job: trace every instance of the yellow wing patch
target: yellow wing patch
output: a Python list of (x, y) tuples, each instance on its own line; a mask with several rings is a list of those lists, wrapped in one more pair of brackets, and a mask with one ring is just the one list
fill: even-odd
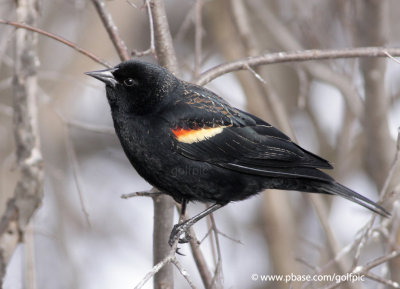
[(181, 142), (190, 144), (193, 143), (202, 141), (212, 137), (222, 132), (223, 130), (226, 126), (221, 126), (219, 127), (206, 128), (192, 129), (180, 129), (182, 128), (173, 129), (172, 132), (175, 136), (178, 141)]

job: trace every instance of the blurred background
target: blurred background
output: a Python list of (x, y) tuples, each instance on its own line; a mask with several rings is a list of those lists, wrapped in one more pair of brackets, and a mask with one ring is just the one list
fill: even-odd
[[(80, 54), (63, 44), (43, 36), (37, 36), (37, 114), (44, 173), (44, 192), (40, 207), (35, 211), (27, 230), (25, 241), (14, 249), (5, 274), (3, 288), (97, 288), (133, 288), (152, 267), (153, 204), (150, 198), (120, 199), (121, 194), (151, 189), (150, 185), (139, 177), (126, 158), (113, 131), (110, 111), (102, 84), (84, 75), (86, 71), (102, 69), (101, 65)], [(233, 105), (251, 112), (278, 127), (304, 147), (330, 161), (336, 168), (329, 173), (342, 183), (376, 201), (389, 175), (396, 151), (397, 129), (400, 125), (400, 64), (390, 59), (364, 58), (288, 63), (253, 68), (264, 82), (248, 71), (225, 74), (206, 85)], [(223, 62), (270, 52), (310, 49), (333, 49), (362, 46), (397, 47), (400, 43), (400, 31), (397, 27), (400, 3), (394, 0), (327, 1), (265, 0), (185, 0), (166, 0), (165, 4), (182, 78), (189, 81), (196, 79), (204, 71)], [(215, 214), (217, 229), (230, 238), (219, 235), (222, 262), (223, 288), (289, 288), (289, 283), (252, 281), (251, 274), (313, 274), (323, 267), (323, 274), (343, 273), (352, 268), (356, 248), (350, 246), (370, 218), (371, 212), (338, 197), (318, 198), (319, 208), (323, 208), (323, 214), (317, 214), (308, 195), (297, 192), (268, 191), (243, 202), (230, 204)], [(63, 37), (115, 65), (120, 60), (90, 0), (41, 0), (35, 26)], [(13, 120), (13, 76), (16, 68), (15, 55), (16, 28), (0, 24), (0, 211), (2, 215), (20, 177), (17, 162)], [(114, 0), (104, 2), (130, 51), (144, 51), (150, 46), (149, 20), (145, 4), (138, 0)], [(398, 215), (394, 212), (393, 220), (374, 223), (375, 233), (365, 244), (357, 262), (364, 264), (397, 248), (400, 241)], [(382, 204), (390, 210), (397, 207), (397, 198), (400, 191), (399, 165), (394, 169), (386, 190), (388, 196)], [(400, 262), (393, 259), (372, 270), (383, 279), (400, 282)], [(181, 252), (187, 255), (179, 258), (199, 289), (203, 286), (188, 246), (183, 244)], [(0, 0), (0, 18), (8, 20), (17, 20), (16, 1)], [(208, 237), (200, 246), (211, 269), (215, 268), (214, 246)], [(342, 287), (373, 288), (390, 285), (368, 279), (363, 282)], [(197, 237), (203, 238), (209, 229), (205, 220), (195, 226)], [(319, 288), (327, 283), (293, 283), (294, 288)], [(175, 269), (175, 288), (188, 288), (187, 283)], [(204, 209), (204, 204), (189, 204), (188, 212), (191, 216)], [(340, 267), (328, 262), (342, 251)], [(156, 63), (153, 55), (141, 58)], [(143, 288), (153, 288), (151, 281)]]

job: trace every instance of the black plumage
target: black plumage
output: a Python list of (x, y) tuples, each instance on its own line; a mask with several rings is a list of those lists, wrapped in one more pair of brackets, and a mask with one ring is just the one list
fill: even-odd
[(139, 174), (155, 187), (171, 196), (178, 202), (196, 201), (209, 202), (217, 204), (206, 212), (197, 216), (193, 220), (174, 227), (170, 242), (172, 242), (193, 223), (208, 213), (232, 201), (243, 200), (265, 189), (279, 189), (339, 195), (384, 216), (390, 215), (385, 209), (367, 198), (340, 184), (319, 169), (332, 169), (331, 163), (292, 142), (290, 138), (269, 124), (257, 117), (233, 107), (208, 89), (180, 80), (167, 70), (159, 66), (144, 62), (131, 60), (120, 64), (111, 69), (86, 73), (106, 83), (107, 96), (111, 109), (115, 129), (126, 155)]

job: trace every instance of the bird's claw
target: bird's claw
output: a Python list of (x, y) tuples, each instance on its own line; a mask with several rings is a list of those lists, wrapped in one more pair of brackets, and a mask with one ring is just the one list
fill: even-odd
[[(189, 235), (188, 230), (190, 227), (187, 223), (183, 222), (184, 223), (174, 225), (174, 226), (171, 232), (168, 243), (172, 247), (177, 239), (180, 244), (187, 243), (191, 240), (191, 236)], [(183, 238), (179, 238), (183, 233), (184, 235), (184, 237)]]
[(179, 238), (179, 241), (177, 241), (181, 244), (189, 243), (192, 238), (188, 232), (184, 232), (184, 236), (183, 238)]
[(177, 254), (183, 256), (187, 256), (179, 251), (180, 249), (181, 248), (177, 248), (175, 252)]

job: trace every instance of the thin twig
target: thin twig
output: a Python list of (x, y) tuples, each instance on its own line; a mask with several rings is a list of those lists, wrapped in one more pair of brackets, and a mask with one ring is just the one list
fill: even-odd
[(67, 155), (71, 163), (72, 171), (73, 176), (78, 194), (79, 200), (83, 214), (84, 214), (85, 220), (88, 226), (91, 227), (90, 217), (88, 212), (86, 208), (80, 183), (79, 176), (79, 168), (76, 154), (69, 136), (69, 131), (66, 119), (64, 117), (58, 110), (56, 110), (56, 114), (60, 119), (62, 123), (64, 126), (64, 136)]
[(263, 84), (267, 84), (267, 82), (263, 79), (261, 75), (259, 74), (253, 69), (248, 65), (247, 68), (247, 70), (251, 72), (257, 80), (258, 80)]
[(136, 4), (132, 1), (131, 0), (127, 0), (127, 3), (133, 7), (133, 8), (137, 9), (138, 8)]
[[(211, 215), (213, 214), (211, 214), (207, 216), (206, 220), (208, 229), (207, 232), (206, 236), (208, 237), (210, 238), (208, 238), (211, 249), (211, 253), (214, 265), (216, 266), (217, 264), (217, 255), (215, 246), (214, 235), (210, 233), (213, 232), (215, 232), (215, 229), (212, 224), (211, 219)], [(206, 205), (207, 208), (210, 206)], [(204, 238), (203, 239), (204, 241)]]
[(204, 85), (218, 77), (228, 73), (240, 70), (246, 70), (248, 66), (254, 67), (262, 65), (304, 61), (329, 59), (348, 58), (371, 57), (387, 57), (387, 52), (393, 56), (400, 56), (400, 48), (370, 47), (360, 47), (356, 48), (341, 49), (325, 50), (320, 50), (316, 49), (290, 52), (282, 52), (270, 53), (259, 56), (246, 58), (218, 65), (202, 73), (194, 82), (199, 85)]
[(389, 52), (385, 51), (385, 54), (391, 59), (395, 62), (399, 64), (400, 64), (400, 61), (392, 56)]
[(112, 66), (102, 59), (90, 52), (80, 47), (76, 44), (62, 37), (52, 33), (43, 30), (29, 25), (17, 22), (4, 20), (0, 19), (0, 24), (10, 25), (18, 28), (22, 28), (30, 31), (35, 32), (55, 40), (64, 44), (72, 48), (78, 52), (88, 57), (94, 61), (108, 68), (111, 68)]
[(219, 288), (223, 288), (221, 283), (222, 279), (222, 258), (220, 244), (218, 233), (218, 230), (216, 224), (215, 219), (213, 214), (210, 214), (209, 217), (211, 221), (212, 228), (215, 241), (216, 248), (217, 254), (217, 260), (216, 264), (213, 278), (211, 284), (211, 288), (215, 288), (214, 285)]
[(121, 195), (122, 200), (123, 199), (126, 199), (134, 197), (149, 197), (153, 198), (157, 196), (164, 194), (153, 187), (150, 191), (142, 191), (125, 194)]
[(147, 9), (149, 21), (150, 37), (150, 46), (147, 50), (143, 51), (137, 51), (135, 50), (131, 52), (132, 56), (140, 57), (143, 56), (151, 54), (153, 54), (156, 59), (157, 57), (155, 47), (154, 31), (153, 18), (151, 11), (151, 5), (149, 0), (145, 0), (145, 4)]
[(310, 269), (314, 271), (312, 272), (317, 272), (319, 269), (319, 267), (311, 264), (308, 260), (304, 260), (306, 259), (300, 257), (296, 257), (295, 260), (304, 265)]
[(363, 275), (368, 278), (375, 281), (391, 287), (396, 289), (400, 288), (400, 284), (391, 280), (386, 279), (382, 278), (379, 276), (370, 272), (362, 272), (361, 275)]
[[(384, 182), (384, 184), (380, 192), (379, 196), (379, 200), (383, 200), (385, 197), (388, 191), (388, 187), (394, 175), (394, 172), (396, 168), (398, 160), (400, 159), (399, 154), (400, 156), (400, 130), (399, 128), (397, 142), (397, 147), (396, 145), (397, 150), (393, 161), (388, 174)], [(371, 216), (371, 217), (364, 228), (365, 228), (361, 238), (358, 244), (355, 256), (354, 255), (353, 267), (355, 267), (357, 263), (361, 253), (361, 250), (364, 246), (368, 240), (371, 235), (373, 224), (376, 218), (377, 218), (377, 214), (376, 213)]]
[(174, 257), (176, 248), (178, 243), (176, 240), (176, 245), (173, 246), (169, 255), (167, 256), (153, 267), (144, 277), (134, 288), (135, 289), (140, 289), (157, 273), (166, 265), (170, 263)]
[(376, 214), (374, 214), (367, 223), (364, 227), (362, 237), (360, 238), (356, 248), (355, 254), (353, 260), (352, 268), (353, 266), (353, 268), (357, 266), (359, 259), (361, 255), (361, 250), (363, 249), (367, 242), (370, 235), (371, 235), (371, 231), (375, 220), (376, 218)]
[[(329, 252), (329, 256), (336, 256), (339, 251), (339, 246), (334, 234), (333, 233), (330, 226), (329, 227), (327, 209), (324, 203), (322, 198), (320, 196), (312, 195), (308, 195), (309, 198), (313, 207), (326, 238), (327, 245)], [(343, 273), (344, 271), (345, 264), (339, 260), (335, 262), (337, 265), (339, 270)]]
[(92, 0), (93, 3), (99, 15), (108, 34), (121, 60), (124, 61), (128, 60), (130, 58), (127, 47), (125, 43), (120, 36), (118, 29), (113, 20), (111, 15), (105, 7), (105, 3), (101, 0)]
[(243, 245), (244, 245), (244, 243), (238, 239), (236, 239), (224, 233), (217, 228), (215, 229), (211, 227), (207, 230), (207, 232), (199, 242), (201, 244), (210, 234), (214, 230), (215, 230), (219, 233), (218, 234), (227, 239), (238, 244)]
[(189, 12), (187, 12), (185, 17), (184, 19), (179, 26), (179, 28), (175, 35), (174, 36), (174, 42), (181, 42), (185, 35), (188, 31), (193, 23), (196, 7), (196, 3), (194, 3)]
[(91, 227), (90, 217), (88, 212), (86, 208), (85, 202), (83, 197), (83, 193), (80, 182), (79, 177), (79, 168), (77, 159), (75, 151), (68, 132), (68, 127), (66, 126), (64, 127), (65, 131), (65, 140), (67, 155), (69, 160), (70, 160), (72, 168), (72, 172), (76, 187), (78, 194), (79, 200), (83, 214), (84, 214), (85, 220), (88, 226)]
[(201, 277), (203, 284), (206, 289), (211, 289), (212, 279), (212, 277), (203, 254), (201, 250), (200, 249), (200, 244), (195, 234), (193, 227), (192, 226), (189, 230), (189, 234), (191, 237), (190, 241), (190, 245), (193, 257)]
[(194, 77), (198, 77), (200, 70), (202, 58), (202, 11), (203, 1), (201, 0), (197, 0), (195, 6), (195, 52), (194, 73)]
[[(308, 63), (301, 63), (305, 70), (316, 79), (326, 83), (330, 84), (340, 90), (345, 100), (350, 111), (360, 119), (363, 117), (363, 106), (361, 97), (356, 88), (349, 78), (349, 77), (332, 69), (332, 68), (321, 62), (310, 62)], [(255, 1), (250, 1), (246, 2), (252, 7), (252, 12), (258, 16), (257, 19), (260, 21), (264, 28), (269, 30), (272, 36), (280, 46), (282, 50), (289, 51), (300, 51), (304, 49), (301, 44), (286, 25), (283, 24), (270, 10), (265, 3), (259, 2), (257, 5)]]
[[(165, 266), (170, 263), (173, 263), (181, 274), (186, 280), (190, 286), (191, 288), (196, 289), (196, 288), (188, 273), (187, 272), (182, 266), (176, 257), (176, 252), (178, 247), (179, 239), (177, 239), (174, 243), (170, 249), (169, 253), (165, 256), (166, 257), (153, 266), (153, 267), (144, 277), (134, 288), (135, 289), (140, 289)], [(180, 216), (180, 218), (179, 222), (183, 221), (185, 217), (184, 216)]]
[[(211, 274), (209, 270), (203, 254), (199, 246), (200, 246), (200, 242), (198, 240), (194, 230), (193, 227), (190, 227), (189, 230), (190, 241), (190, 245), (193, 257), (201, 277), (203, 283), (205, 288), (207, 289), (211, 289), (212, 278)], [(181, 222), (188, 219), (186, 213), (185, 216), (180, 216), (182, 217), (180, 221)], [(177, 206), (176, 205), (179, 214), (181, 210), (181, 207), (178, 203)]]
[(189, 285), (192, 289), (196, 289), (197, 288), (194, 284), (189, 275), (187, 271), (185, 270), (177, 259), (175, 255), (174, 258), (171, 259), (171, 261), (176, 267), (181, 274), (186, 280)]
[(362, 266), (359, 266), (354, 269), (353, 272), (356, 273), (355, 271), (358, 271), (362, 272), (362, 271), (366, 272), (372, 269), (377, 266), (396, 258), (400, 256), (400, 252), (398, 249), (397, 251), (393, 251), (385, 256), (380, 257), (373, 260)]
[(395, 156), (392, 163), (387, 176), (385, 180), (382, 188), (379, 195), (379, 201), (383, 201), (385, 197), (385, 196), (388, 192), (389, 185), (392, 180), (393, 177), (396, 170), (397, 165), (400, 160), (400, 127), (398, 127), (398, 132), (396, 145), (396, 149)]
[(241, 241), (242, 240), (236, 239), (224, 233), (218, 229), (217, 230), (218, 234), (227, 239), (235, 243), (242, 245), (243, 245), (245, 244)]

